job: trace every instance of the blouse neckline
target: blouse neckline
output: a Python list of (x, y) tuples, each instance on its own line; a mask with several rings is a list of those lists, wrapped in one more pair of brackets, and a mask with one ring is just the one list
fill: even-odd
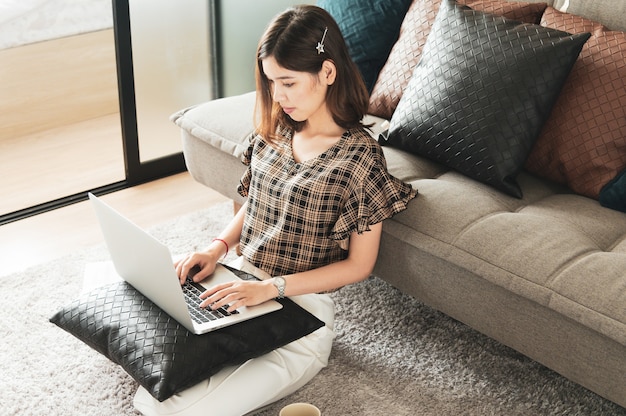
[(296, 167), (307, 166), (313, 164), (321, 160), (325, 160), (332, 157), (336, 155), (342, 147), (346, 139), (350, 134), (349, 130), (344, 131), (339, 140), (323, 152), (318, 155), (314, 157), (301, 162), (296, 161), (294, 156), (292, 147), (293, 139), (293, 135), (294, 131), (290, 130), (286, 136), (287, 140), (287, 143), (285, 147), (289, 157), (289, 162)]

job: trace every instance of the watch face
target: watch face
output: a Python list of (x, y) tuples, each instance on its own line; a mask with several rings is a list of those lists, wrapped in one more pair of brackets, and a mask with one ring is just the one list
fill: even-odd
[(279, 276), (275, 278), (275, 285), (277, 288), (279, 293), (279, 297), (283, 297), (284, 296), (285, 284), (285, 279), (282, 277)]

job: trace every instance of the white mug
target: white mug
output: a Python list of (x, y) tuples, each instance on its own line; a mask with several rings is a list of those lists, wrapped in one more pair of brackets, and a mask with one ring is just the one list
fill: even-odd
[(321, 416), (321, 412), (320, 409), (313, 405), (308, 403), (294, 403), (286, 406), (280, 411), (279, 416)]

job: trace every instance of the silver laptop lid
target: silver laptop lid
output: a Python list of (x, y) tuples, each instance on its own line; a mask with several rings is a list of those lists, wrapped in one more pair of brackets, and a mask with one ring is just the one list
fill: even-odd
[[(255, 306), (238, 308), (238, 313), (209, 322), (201, 324), (194, 323), (190, 315), (173, 263), (171, 253), (167, 247), (105, 203), (90, 193), (89, 197), (92, 202), (116, 271), (124, 279), (191, 332), (201, 334), (280, 309), (282, 305), (274, 299)], [(235, 274), (218, 264), (214, 273), (202, 282), (205, 287), (240, 279)]]
[(194, 326), (188, 311), (173, 264), (173, 260), (168, 248), (112, 208), (90, 193), (89, 197), (94, 207), (109, 251), (117, 273), (139, 291), (189, 330), (195, 332)]

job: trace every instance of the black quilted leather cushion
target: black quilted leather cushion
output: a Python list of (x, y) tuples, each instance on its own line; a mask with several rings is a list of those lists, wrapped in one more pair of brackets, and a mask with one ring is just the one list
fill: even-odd
[(226, 366), (241, 364), (247, 360), (264, 354), (310, 333), (324, 325), (324, 323), (289, 299), (277, 300), (284, 305), (281, 310), (206, 334), (197, 336), (191, 333), (126, 282), (122, 282), (91, 291), (57, 312), (50, 320), (120, 366), (159, 401), (165, 400), (171, 396), (208, 378)]
[(588, 33), (575, 35), (531, 24), (526, 24), (474, 10), (450, 0), (444, 0), (428, 38), (421, 58), (392, 118), (387, 138), (381, 138), (381, 143), (392, 145), (435, 160), (520, 199), (522, 195), (516, 179), (583, 45), (589, 37)]

